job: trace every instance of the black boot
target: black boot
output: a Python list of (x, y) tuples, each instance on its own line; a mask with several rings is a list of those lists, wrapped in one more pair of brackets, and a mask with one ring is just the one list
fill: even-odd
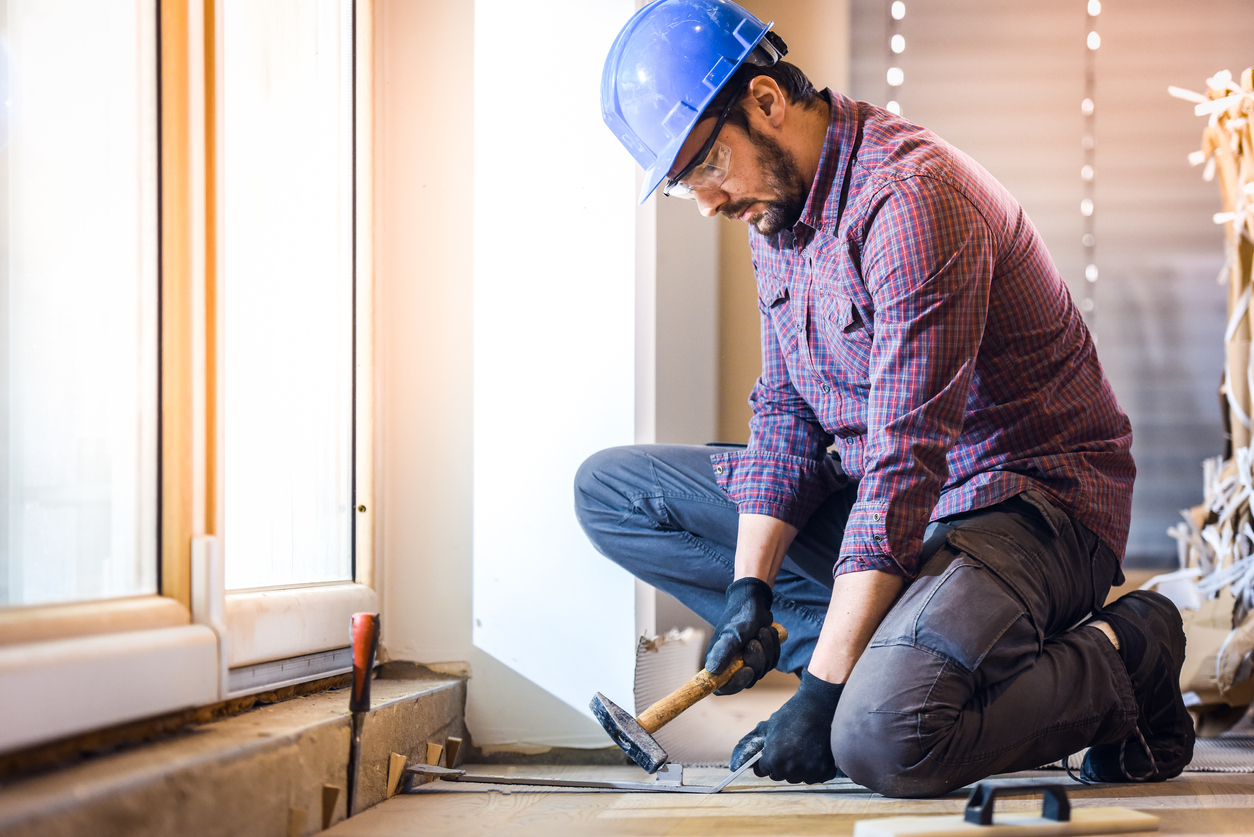
[(1185, 637), (1179, 611), (1169, 599), (1153, 591), (1134, 591), (1120, 598), (1094, 617), (1108, 623), (1120, 639), (1120, 649), (1131, 680), (1138, 711), (1137, 724), (1132, 735), (1122, 741), (1095, 745), (1086, 754), (1082, 768), (1083, 779), (1094, 782), (1162, 781), (1179, 775), (1192, 759), (1195, 739), (1194, 724), (1184, 705), (1179, 680), (1185, 653)]

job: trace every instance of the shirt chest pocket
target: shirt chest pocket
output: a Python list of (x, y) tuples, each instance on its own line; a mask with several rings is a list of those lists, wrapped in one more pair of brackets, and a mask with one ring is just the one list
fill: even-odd
[(867, 327), (859, 311), (848, 296), (838, 292), (819, 292), (816, 304), (819, 324), (838, 363), (847, 370), (856, 369), (856, 377), (865, 377), (869, 363), (873, 334)]
[(796, 352), (799, 346), (799, 335), (795, 310), (787, 287), (782, 287), (766, 294), (764, 300), (768, 307), (768, 312), (782, 356), (787, 358)]

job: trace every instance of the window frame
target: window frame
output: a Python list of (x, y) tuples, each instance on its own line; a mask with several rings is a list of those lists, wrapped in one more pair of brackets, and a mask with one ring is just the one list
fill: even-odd
[(152, 0), (156, 8), (158, 77), (159, 289), (158, 593), (151, 596), (0, 609), (0, 698), (11, 710), (0, 723), (0, 754), (88, 731), (214, 703), (280, 685), (323, 677), (352, 666), (302, 668), (286, 680), (272, 678), (232, 692), (232, 676), (259, 664), (332, 652), (333, 661), (347, 660), (339, 651), (348, 646), (348, 615), (357, 610), (379, 610), (374, 547), (378, 515), (374, 503), (375, 434), (373, 296), (373, 0), (354, 1), (354, 430), (354, 573), (352, 582), (226, 594), (217, 535), (221, 530), (222, 490), (221, 308), (217, 304), (219, 95), (221, 17), (217, 0)]

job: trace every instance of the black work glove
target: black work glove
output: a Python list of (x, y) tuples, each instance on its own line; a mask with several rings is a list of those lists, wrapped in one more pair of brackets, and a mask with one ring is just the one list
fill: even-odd
[(745, 666), (714, 694), (720, 695), (733, 694), (753, 685), (779, 662), (780, 644), (777, 632), (771, 627), (773, 616), (770, 608), (773, 595), (769, 585), (757, 578), (746, 577), (734, 581), (726, 590), (726, 605), (707, 650), (705, 669), (716, 675), (726, 669), (738, 654), (743, 654)]
[(836, 777), (838, 772), (831, 749), (831, 729), (835, 711), (844, 685), (828, 683), (804, 671), (797, 693), (766, 721), (760, 723), (738, 743), (732, 754), (731, 769), (736, 769), (761, 749), (763, 756), (753, 767), (757, 775), (791, 783), (822, 783)]
[(747, 760), (763, 749), (770, 724), (770, 720), (765, 720), (758, 723), (752, 731), (741, 738), (732, 753), (729, 766), (732, 771), (739, 769)]

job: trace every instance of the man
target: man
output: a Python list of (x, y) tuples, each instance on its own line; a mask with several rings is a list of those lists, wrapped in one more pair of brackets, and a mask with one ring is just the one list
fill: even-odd
[[(812, 86), (801, 71), (779, 59), (787, 48), (768, 26), (728, 0), (662, 0), (639, 11), (618, 36), (606, 64), (601, 96), (606, 122), (646, 170), (642, 201), (655, 189), (749, 224), (761, 316), (763, 371), (750, 396), (753, 413), (748, 447), (635, 446), (604, 451), (587, 460), (576, 479), (576, 513), (596, 548), (641, 578), (681, 599), (716, 627), (705, 666), (719, 672), (742, 652), (747, 665), (722, 691), (738, 692), (777, 665), (802, 677), (798, 693), (736, 746), (733, 768), (761, 749), (757, 773), (792, 782), (826, 782), (840, 768), (857, 782), (890, 796), (935, 796), (997, 772), (1034, 768), (1090, 746), (1081, 771), (1084, 781), (1159, 781), (1178, 775), (1191, 758), (1195, 732), (1177, 686), (1185, 641), (1177, 609), (1156, 593), (1135, 592), (1102, 609), (1111, 584), (1120, 582), (1134, 474), (1130, 427), (1101, 371), (1091, 338), (1040, 239), (1022, 209), (985, 170), (931, 133), (885, 111)], [(781, 648), (771, 620), (787, 626), (790, 638)]]

